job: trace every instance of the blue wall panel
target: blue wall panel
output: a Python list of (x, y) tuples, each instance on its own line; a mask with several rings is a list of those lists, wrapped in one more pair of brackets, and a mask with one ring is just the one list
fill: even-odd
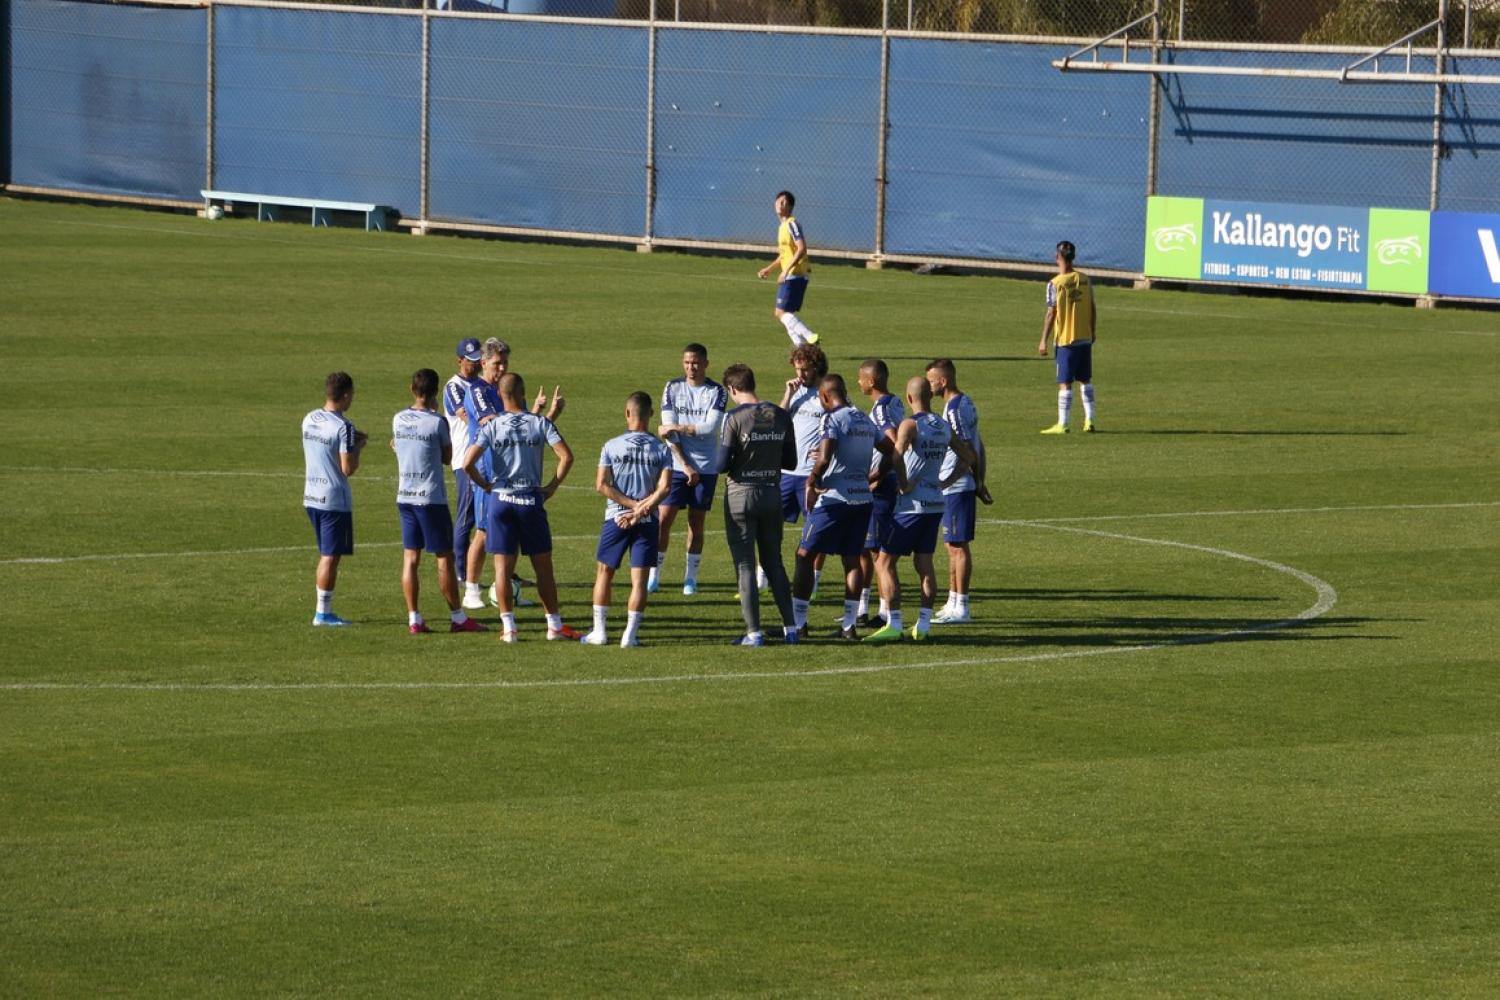
[(775, 237), (774, 195), (781, 189), (792, 189), (811, 247), (869, 250), (874, 246), (880, 55), (878, 38), (676, 30), (658, 34), (656, 108), (656, 234), (666, 237), (768, 243)]
[(1049, 65), (1063, 52), (1054, 46), (898, 39), (892, 41), (886, 245), (888, 252), (1051, 262), (1056, 241), (1067, 238), (1078, 244), (1081, 263), (1117, 268), (1140, 268), (1146, 185), (1149, 84), (1139, 77), (1063, 75)]
[(418, 215), (420, 199), (421, 22), (419, 17), (219, 6), (215, 8), (215, 188), (248, 192), (372, 202), (393, 206), (406, 215)]
[(206, 16), (204, 10), (125, 7), (49, 0), (14, 0), (9, 11), (11, 38), (7, 96), (10, 118), (8, 177), (12, 183), (126, 195), (196, 199), (206, 172)]
[[(1443, 131), (1444, 157), (1440, 165), (1439, 208), (1443, 210), (1484, 213), (1500, 213), (1500, 85), (1449, 87), (1445, 93)], [(1449, 65), (1450, 72), (1477, 75), (1500, 76), (1500, 59), (1458, 58)]]
[[(1171, 76), (1162, 109), (1158, 194), (1254, 201), (1426, 209), (1429, 203), (1433, 96), (1431, 87), (1410, 85), (1353, 85), (1322, 79), (1185, 76)], [(1351, 57), (1278, 51), (1252, 53), (1180, 52), (1179, 64), (1338, 69)]]
[(604, 234), (644, 233), (648, 32), (636, 28), (438, 18), (431, 24), (430, 213), (431, 217)]

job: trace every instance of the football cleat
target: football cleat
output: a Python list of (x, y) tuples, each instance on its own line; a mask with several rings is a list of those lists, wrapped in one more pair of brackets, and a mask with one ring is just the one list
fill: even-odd
[[(592, 631), (579, 637), (579, 640), (582, 644), (594, 646), (602, 646), (608, 643), (607, 637), (603, 632)], [(549, 632), (549, 639), (553, 637)]]
[(913, 625), (909, 633), (912, 640), (919, 642), (927, 641), (929, 638), (929, 632), (921, 630), (918, 625)]
[(686, 596), (693, 596), (697, 594), (698, 587), (696, 579), (685, 579), (682, 586), (682, 593)]
[(486, 604), (482, 595), (477, 595), (470, 592), (466, 592), (462, 602), (462, 607), (466, 610), (485, 610)]
[(1090, 420), (1085, 422), (1083, 429), (1085, 433), (1094, 433), (1097, 431), (1097, 427), (1093, 421)]
[(639, 648), (642, 644), (638, 638), (627, 639), (623, 637), (620, 643), (620, 648)]
[(450, 633), (482, 632), (487, 631), (487, 627), (482, 623), (472, 618), (467, 618), (462, 622), (450, 623)]
[(513, 644), (518, 642), (518, 634), (516, 630), (503, 630), (499, 636), (501, 642), (509, 644)]
[(556, 641), (560, 640), (577, 641), (584, 637), (582, 633), (565, 624), (563, 624), (560, 628), (556, 629), (549, 628), (547, 634), (548, 641)]
[(932, 619), (933, 624), (967, 624), (972, 621), (968, 610), (959, 611), (946, 608)]
[(903, 632), (899, 629), (893, 628), (888, 625), (863, 637), (863, 642), (882, 643), (899, 642), (903, 636)]
[(850, 642), (856, 642), (861, 640), (855, 628), (848, 629), (840, 629), (838, 637), (841, 641)]
[(788, 628), (784, 630), (784, 643), (789, 645), (800, 644), (801, 639), (798, 631), (792, 628)]
[(352, 623), (330, 612), (320, 612), (315, 614), (312, 624), (317, 627), (339, 627), (352, 625)]
[(1061, 435), (1069, 432), (1069, 428), (1065, 424), (1057, 423), (1038, 432), (1044, 435)]
[(758, 634), (753, 637), (749, 635), (742, 635), (731, 641), (731, 645), (735, 646), (752, 647), (763, 647), (765, 643), (763, 635)]
[(648, 593), (657, 593), (659, 590), (659, 575), (654, 571), (649, 575), (646, 589)]
[(432, 632), (425, 622), (419, 622), (414, 624), (409, 624), (408, 629), (409, 634), (427, 634)]
[(814, 345), (819, 342), (820, 337), (817, 333), (809, 332), (806, 336), (806, 344)]

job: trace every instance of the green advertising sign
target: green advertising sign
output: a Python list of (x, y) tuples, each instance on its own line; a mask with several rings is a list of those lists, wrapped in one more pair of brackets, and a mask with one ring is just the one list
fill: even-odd
[(1144, 274), (1156, 277), (1192, 279), (1200, 279), (1204, 234), (1203, 229), (1204, 199), (1152, 196), (1148, 201), (1146, 229)]
[(1429, 265), (1429, 213), (1425, 211), (1371, 208), (1368, 235), (1367, 288), (1372, 291), (1424, 294), (1428, 291)]

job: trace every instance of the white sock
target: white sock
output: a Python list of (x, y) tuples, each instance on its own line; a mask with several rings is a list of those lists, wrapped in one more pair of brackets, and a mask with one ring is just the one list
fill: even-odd
[(502, 630), (505, 632), (517, 632), (515, 616), (513, 612), (501, 612)]
[(649, 582), (655, 582), (659, 579), (660, 571), (665, 562), (667, 557), (665, 552), (659, 552), (657, 560), (656, 566), (649, 571), (648, 578)]
[(967, 613), (969, 606), (968, 594), (958, 594), (956, 598), (955, 610), (960, 614)]
[[(815, 335), (796, 314), (789, 314), (783, 317), (783, 322), (791, 333), (802, 342), (810, 342)], [(786, 324), (787, 319), (791, 320), (791, 324)]]
[(857, 615), (858, 601), (846, 599), (844, 602), (844, 611), (842, 619), (842, 629), (847, 630), (854, 628)]
[(902, 612), (898, 609), (885, 611), (887, 627), (893, 628), (899, 632), (903, 627)]
[(604, 637), (607, 633), (607, 623), (608, 605), (602, 606), (597, 604), (592, 606), (593, 618), (593, 632)]
[(696, 582), (699, 568), (702, 559), (702, 555), (689, 553), (686, 557), (686, 562), (685, 581), (690, 580)]
[(1058, 416), (1058, 424), (1065, 426), (1068, 424), (1072, 398), (1072, 393), (1070, 388), (1060, 388), (1058, 392), (1057, 410)]
[(562, 629), (562, 617), (559, 613), (555, 614), (549, 613), (545, 615), (547, 626), (550, 631), (556, 631)]
[(882, 598), (879, 602), (879, 613), (880, 617), (889, 621), (890, 612), (889, 603), (886, 599)]
[(810, 605), (810, 601), (793, 598), (794, 627), (799, 630), (806, 624), (808, 612)]
[(481, 587), (479, 583), (475, 582), (465, 582), (465, 592), (466, 596), (481, 597)]
[(757, 588), (763, 590), (768, 589), (770, 585), (769, 580), (765, 572), (764, 567), (757, 567)]
[(805, 336), (798, 331), (797, 327), (801, 325), (795, 314), (785, 313), (780, 317), (780, 321), (785, 328), (794, 346), (801, 346), (806, 340)]
[(327, 614), (331, 613), (333, 594), (332, 590), (323, 590), (316, 587), (316, 609), (319, 614)]
[(858, 599), (857, 614), (860, 616), (867, 616), (869, 609), (870, 589), (867, 587), (862, 590)]
[(412, 611), (408, 614), (409, 621), (409, 625), (419, 625), (424, 623), (420, 612)]
[(1094, 389), (1092, 383), (1086, 383), (1082, 385), (1081, 392), (1086, 421), (1092, 423), (1095, 417), (1095, 400)]
[(627, 617), (627, 626), (622, 638), (622, 645), (632, 644), (636, 641), (644, 616), (644, 612), (629, 611)]
[(931, 622), (933, 615), (933, 608), (923, 607), (919, 611), (919, 615), (917, 625), (917, 630), (924, 633), (929, 631)]
[(463, 609), (460, 608), (455, 610), (450, 611), (450, 618), (452, 623), (461, 625), (469, 619)]
[(956, 593), (950, 590), (947, 596), (946, 601), (942, 609), (943, 612), (948, 612), (954, 610), (956, 606)]
[(815, 570), (814, 575), (813, 590), (815, 591), (818, 589), (822, 574), (822, 570)]

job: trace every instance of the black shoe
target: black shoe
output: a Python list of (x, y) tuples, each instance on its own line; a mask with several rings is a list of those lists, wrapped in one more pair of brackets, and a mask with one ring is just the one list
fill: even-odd
[(887, 620), (878, 614), (861, 618), (856, 624), (860, 627), (866, 627), (873, 630), (878, 630), (883, 628), (887, 625)]
[(855, 628), (841, 629), (839, 633), (839, 640), (849, 642), (858, 642), (860, 638)]

